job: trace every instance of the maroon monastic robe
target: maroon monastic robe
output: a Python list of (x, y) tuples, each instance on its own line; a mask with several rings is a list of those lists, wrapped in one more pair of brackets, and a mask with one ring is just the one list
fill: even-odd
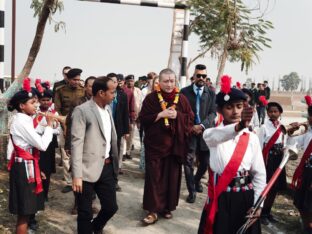
[[(169, 120), (170, 128), (166, 127), (162, 118), (155, 123), (158, 113), (162, 111), (156, 92), (153, 92), (145, 98), (139, 117), (145, 133), (144, 141), (145, 151), (145, 166), (146, 166), (143, 202), (143, 208), (151, 212), (174, 211), (178, 203), (180, 191), (182, 168), (182, 164), (187, 153), (189, 138), (194, 119), (194, 115), (188, 101), (183, 94), (180, 94), (179, 101), (176, 107), (177, 114), (177, 118), (173, 120)], [(173, 105), (170, 102), (168, 106)]]

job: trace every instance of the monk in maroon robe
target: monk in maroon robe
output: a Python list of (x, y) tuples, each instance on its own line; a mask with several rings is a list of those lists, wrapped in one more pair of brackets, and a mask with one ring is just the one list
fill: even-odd
[[(145, 163), (146, 167), (143, 203), (143, 208), (150, 213), (142, 220), (146, 225), (154, 223), (158, 220), (158, 213), (168, 219), (172, 218), (171, 211), (175, 210), (178, 203), (179, 198), (181, 181), (182, 165), (188, 149), (188, 140), (193, 123), (194, 115), (186, 97), (178, 93), (175, 87), (176, 78), (174, 72), (169, 69), (165, 69), (160, 72), (159, 79), (159, 91), (164, 100), (167, 104), (166, 109), (162, 111), (157, 91), (151, 93), (145, 98), (139, 117), (145, 133), (144, 141), (145, 151)], [(165, 124), (165, 118), (168, 118), (168, 125)], [(178, 95), (178, 102), (176, 102)]]

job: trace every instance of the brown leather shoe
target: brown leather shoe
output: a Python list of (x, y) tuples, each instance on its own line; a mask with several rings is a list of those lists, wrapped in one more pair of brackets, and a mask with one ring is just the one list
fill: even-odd
[(161, 213), (161, 216), (166, 219), (172, 219), (173, 216), (171, 212), (169, 211), (165, 211)]
[(150, 213), (142, 220), (145, 225), (150, 225), (156, 223), (158, 221), (158, 217), (156, 213), (150, 212), (152, 213)]

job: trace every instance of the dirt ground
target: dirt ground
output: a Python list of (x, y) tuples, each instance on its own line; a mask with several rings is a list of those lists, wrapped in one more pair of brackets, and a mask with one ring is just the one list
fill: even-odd
[[(142, 209), (142, 202), (144, 182), (144, 174), (138, 169), (139, 159), (139, 145), (136, 139), (135, 149), (132, 153), (134, 159), (124, 162), (124, 175), (120, 175), (120, 184), (122, 191), (117, 193), (117, 196), (119, 209), (117, 213), (108, 223), (105, 229), (105, 234), (147, 234), (151, 233), (164, 234), (196, 234), (202, 210), (207, 194), (207, 187), (204, 185), (204, 193), (197, 194), (197, 198), (194, 204), (185, 203), (187, 192), (184, 179), (182, 181), (181, 194), (178, 208), (173, 213), (173, 219), (169, 220), (160, 219), (156, 224), (147, 227), (143, 227), (140, 221), (146, 213)], [(73, 193), (62, 194), (61, 191), (65, 183), (62, 179), (62, 168), (57, 167), (57, 173), (52, 176), (51, 186), (49, 198), (44, 211), (39, 213), (37, 217), (39, 224), (39, 230), (35, 233), (54, 234), (69, 234), (76, 233), (76, 216), (69, 214), (73, 204)], [(263, 227), (263, 233), (300, 233), (301, 226), (297, 211), (292, 203), (291, 195), (287, 194), (283, 194), (278, 196), (273, 209), (273, 213), (277, 216), (279, 223), (274, 226)], [(7, 206), (8, 204), (8, 173), (3, 170), (0, 173), (0, 234), (4, 234), (13, 233), (16, 217), (9, 214)], [(291, 162), (288, 175), (292, 175), (293, 169), (298, 162)], [(100, 208), (98, 198), (95, 205)], [(207, 177), (201, 181), (207, 182)]]

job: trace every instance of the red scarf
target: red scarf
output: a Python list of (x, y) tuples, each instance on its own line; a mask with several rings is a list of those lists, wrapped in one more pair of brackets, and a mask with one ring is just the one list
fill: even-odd
[(302, 183), (302, 179), (304, 167), (305, 163), (311, 154), (312, 152), (312, 141), (311, 139), (305, 151), (299, 164), (294, 173), (291, 185), (292, 190), (293, 189), (298, 189), (301, 187)]
[(168, 103), (172, 103), (174, 100), (176, 94), (175, 89), (170, 93), (167, 93), (161, 90), (161, 94), (164, 100)]
[(12, 142), (14, 147), (14, 151), (15, 151), (12, 155), (8, 165), (8, 170), (10, 171), (15, 161), (15, 157), (17, 156), (25, 160), (32, 160), (34, 161), (35, 175), (35, 181), (33, 181), (29, 178), (28, 182), (31, 183), (36, 182), (36, 186), (35, 193), (38, 194), (43, 191), (43, 189), (40, 171), (39, 165), (39, 161), (40, 155), (39, 150), (35, 148), (33, 148), (33, 155), (23, 149), (19, 147), (14, 144), (13, 139)]
[(275, 132), (270, 139), (266, 145), (264, 146), (263, 151), (262, 151), (265, 164), (267, 164), (268, 156), (269, 152), (272, 147), (276, 142), (280, 135), (282, 131), (281, 126), (275, 131)]
[(207, 217), (205, 227), (205, 234), (213, 234), (213, 229), (215, 216), (218, 210), (218, 199), (221, 193), (225, 191), (227, 187), (236, 175), (240, 165), (246, 152), (249, 140), (249, 134), (244, 132), (239, 138), (239, 140), (237, 143), (232, 156), (221, 175), (218, 179), (217, 185), (214, 185), (213, 174), (211, 170), (209, 173), (209, 178), (208, 191), (209, 203), (206, 203), (205, 208), (207, 212)]

